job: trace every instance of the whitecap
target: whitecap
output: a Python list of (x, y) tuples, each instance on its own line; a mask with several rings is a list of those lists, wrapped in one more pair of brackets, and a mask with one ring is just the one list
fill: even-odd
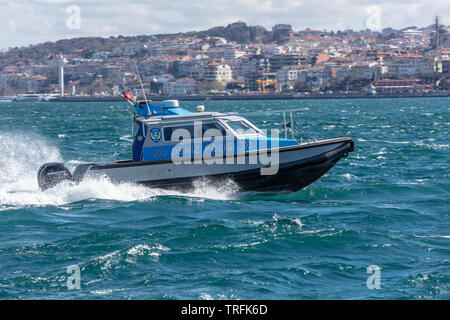
[(202, 300), (214, 300), (212, 296), (207, 293), (201, 293), (199, 297)]
[(90, 291), (91, 294), (98, 295), (107, 295), (116, 292), (120, 291), (124, 291), (124, 289), (105, 289), (101, 290), (94, 290)]
[(348, 181), (352, 180), (356, 180), (357, 178), (357, 177), (349, 173), (346, 173), (338, 176), (345, 178)]
[(150, 245), (146, 244), (138, 244), (127, 250), (127, 254), (133, 256), (142, 256), (147, 255), (156, 257), (160, 257), (160, 253), (156, 251), (168, 251), (171, 249), (170, 248), (163, 246), (159, 244)]

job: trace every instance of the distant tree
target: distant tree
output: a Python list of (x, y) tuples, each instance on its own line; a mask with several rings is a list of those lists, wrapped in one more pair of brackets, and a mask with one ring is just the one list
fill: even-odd
[(438, 88), (443, 90), (450, 91), (450, 78), (441, 78), (439, 82)]
[(226, 89), (231, 90), (243, 90), (245, 88), (245, 84), (244, 83), (236, 82), (229, 82), (228, 84), (227, 82)]
[(223, 91), (225, 88), (224, 84), (221, 83), (217, 81), (202, 81), (199, 86), (201, 92), (202, 91), (213, 91), (211, 90)]
[(332, 86), (331, 87), (331, 82), (328, 80), (323, 80), (322, 83), (322, 88), (321, 86), (322, 91), (330, 90)]
[(301, 82), (296, 82), (294, 86), (294, 90), (297, 92), (304, 92), (311, 91), (311, 84), (308, 82), (303, 83)]

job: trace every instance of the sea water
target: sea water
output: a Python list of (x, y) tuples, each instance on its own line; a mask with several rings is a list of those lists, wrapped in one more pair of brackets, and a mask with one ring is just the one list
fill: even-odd
[[(449, 299), (450, 275), (449, 169), (450, 117), (448, 98), (397, 99), (299, 100), (273, 101), (205, 101), (180, 103), (192, 111), (200, 103), (209, 111), (236, 112), (255, 112), (246, 117), (262, 129), (283, 129), (282, 114), (264, 112), (298, 107), (305, 110), (294, 114), (295, 138), (303, 141), (348, 136), (355, 140), (355, 152), (342, 159), (323, 177), (308, 187), (295, 193), (271, 193), (241, 192), (238, 184), (231, 180), (216, 182), (200, 178), (188, 192), (145, 187), (129, 183), (115, 184), (104, 178), (86, 180), (78, 185), (63, 183), (44, 192), (39, 190), (36, 175), (41, 164), (54, 161), (64, 162), (70, 169), (86, 161), (129, 159), (131, 155), (131, 127), (132, 111), (128, 103), (1, 103), (0, 108), (0, 299)], [(373, 276), (377, 276), (379, 286), (374, 286)]]

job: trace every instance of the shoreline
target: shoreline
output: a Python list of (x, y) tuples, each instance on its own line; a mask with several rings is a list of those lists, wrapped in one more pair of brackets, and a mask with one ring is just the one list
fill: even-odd
[[(191, 95), (169, 96), (148, 96), (149, 101), (177, 100), (182, 101), (215, 101), (238, 100), (306, 100), (329, 99), (372, 99), (395, 98), (416, 98), (445, 97), (450, 97), (450, 92), (443, 92), (441, 93), (427, 93), (405, 94), (379, 94), (375, 95), (363, 94), (313, 94), (307, 95), (285, 94), (270, 94), (248, 95)], [(61, 97), (57, 96), (44, 102), (120, 102), (125, 100), (119, 96), (67, 96)], [(0, 97), (0, 102), (12, 102), (13, 97)]]
[[(392, 98), (418, 98), (441, 97), (450, 97), (450, 93), (435, 93), (431, 94), (380, 94), (376, 95), (356, 94), (318, 94), (301, 96), (289, 94), (272, 94), (240, 96), (241, 95), (221, 96), (202, 95), (182, 96), (148, 96), (149, 101), (177, 100), (182, 101), (210, 101), (233, 100), (296, 100), (319, 99), (356, 99), (367, 98), (371, 99)], [(94, 96), (82, 97), (57, 97), (48, 102), (114, 102), (123, 101), (123, 98), (119, 96), (104, 96), (98, 97)]]

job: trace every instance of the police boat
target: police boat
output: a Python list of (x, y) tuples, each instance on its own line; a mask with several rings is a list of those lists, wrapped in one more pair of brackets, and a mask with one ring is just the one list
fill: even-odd
[[(317, 141), (299, 142), (293, 138), (293, 131), (292, 111), (283, 111), (284, 127), (284, 137), (277, 137), (277, 131), (272, 131), (270, 135), (257, 127), (241, 115), (231, 113), (205, 112), (203, 106), (199, 106), (196, 113), (180, 108), (178, 100), (167, 100), (157, 105), (146, 100), (140, 101), (129, 99), (134, 107), (133, 128), (132, 159), (124, 160), (80, 164), (71, 172), (61, 163), (46, 163), (38, 170), (38, 183), (41, 190), (46, 190), (64, 181), (78, 183), (88, 177), (105, 176), (114, 182), (128, 182), (148, 185), (160, 188), (184, 190), (191, 188), (197, 179), (207, 178), (213, 181), (231, 179), (238, 184), (242, 191), (297, 191), (307, 186), (325, 174), (334, 164), (354, 150), (354, 141), (349, 137)], [(291, 123), (286, 122), (286, 112), (291, 115)], [(288, 127), (292, 133), (291, 140), (287, 136)]]

